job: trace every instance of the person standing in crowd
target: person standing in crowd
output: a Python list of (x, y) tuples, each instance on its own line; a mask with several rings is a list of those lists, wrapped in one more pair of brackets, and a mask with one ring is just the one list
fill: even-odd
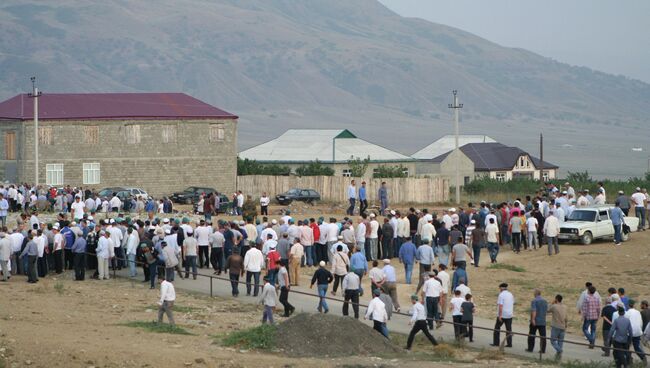
[(454, 290), (454, 295), (451, 299), (449, 306), (449, 311), (452, 312), (452, 318), (454, 330), (454, 335), (456, 340), (459, 341), (464, 334), (464, 329), (462, 323), (462, 312), (461, 307), (465, 300), (461, 296), (461, 290)]
[[(606, 298), (605, 306), (602, 308), (601, 315), (602, 321), (602, 325), (603, 349), (602, 347), (603, 352), (602, 356), (606, 357), (610, 355), (610, 349), (611, 343), (609, 340), (609, 334), (616, 311), (615, 303), (613, 303), (613, 299), (611, 295)], [(618, 297), (616, 297), (616, 304), (618, 301)]]
[(28, 283), (37, 283), (38, 279), (36, 271), (36, 265), (38, 254), (38, 248), (36, 244), (33, 239), (34, 237), (34, 232), (30, 230), (26, 239), (27, 243), (21, 253), (19, 257), (21, 260), (25, 258), (27, 259), (27, 267)]
[(363, 294), (362, 282), (363, 276), (367, 275), (368, 271), (368, 265), (366, 259), (359, 249), (355, 249), (354, 253), (350, 258), (350, 270), (356, 274), (359, 278), (359, 296), (362, 296)]
[(209, 243), (211, 247), (210, 257), (210, 261), (212, 265), (215, 275), (220, 275), (223, 267), (223, 260), (224, 254), (223, 250), (225, 242), (225, 238), (222, 232), (223, 228), (220, 225), (218, 230), (211, 233), (209, 237)]
[(384, 258), (388, 258), (392, 256), (393, 252), (393, 247), (395, 236), (395, 230), (393, 226), (390, 222), (390, 216), (384, 218), (384, 224), (382, 225), (381, 232), (382, 255)]
[(173, 307), (175, 302), (176, 296), (175, 289), (173, 283), (169, 281), (164, 277), (160, 277), (160, 298), (158, 302), (159, 306), (158, 313), (158, 324), (162, 324), (163, 320), (163, 315), (166, 314), (171, 327), (174, 328), (175, 324), (173, 313)]
[(266, 192), (263, 192), (262, 195), (259, 200), (261, 211), (261, 215), (264, 216), (268, 216), (268, 207), (271, 201)]
[(550, 256), (554, 253), (556, 256), (559, 252), (558, 236), (560, 232), (560, 223), (557, 217), (553, 215), (555, 210), (549, 210), (549, 216), (545, 220), (543, 228), (543, 232), (546, 237), (548, 246), (548, 255)]
[[(210, 237), (212, 233), (212, 228), (206, 224), (206, 220), (200, 220), (199, 224), (193, 232), (194, 234), (194, 238), (196, 239), (198, 248), (198, 268), (210, 268), (210, 259), (209, 255), (210, 247)], [(188, 236), (190, 235), (188, 232)]]
[(406, 284), (411, 284), (411, 279), (417, 250), (415, 244), (411, 241), (411, 237), (405, 237), (405, 243), (400, 247), (399, 256), (399, 261), (404, 265), (405, 273), (405, 278)]
[(551, 339), (550, 343), (556, 352), (555, 359), (559, 361), (562, 355), (565, 332), (568, 326), (568, 321), (567, 317), (568, 311), (566, 306), (562, 302), (563, 298), (561, 294), (556, 295), (552, 304), (548, 309), (547, 313), (550, 313), (552, 317), (551, 324)]
[(129, 269), (129, 276), (133, 278), (137, 276), (136, 266), (137, 268), (136, 259), (137, 248), (140, 240), (137, 231), (135, 231), (133, 227), (129, 227), (127, 231), (128, 236), (127, 237), (127, 246), (126, 252)]
[(541, 297), (541, 290), (535, 288), (534, 294), (534, 298), (531, 304), (531, 310), (529, 331), (527, 352), (534, 352), (535, 336), (537, 332), (539, 332), (540, 338), (540, 350), (541, 354), (545, 354), (546, 346), (546, 316), (548, 309), (548, 304), (546, 300)]
[(311, 268), (314, 264), (313, 253), (314, 239), (315, 241), (314, 233), (313, 229), (309, 226), (309, 220), (305, 219), (302, 223), (302, 226), (299, 227), (299, 239), (304, 251), (304, 260), (303, 264)]
[(191, 268), (194, 281), (196, 280), (198, 272), (197, 271), (197, 259), (198, 247), (196, 238), (192, 236), (193, 232), (189, 230), (186, 237), (183, 241), (182, 247), (183, 251), (182, 255), (185, 267), (185, 278), (189, 278), (189, 272)]
[(271, 284), (270, 276), (266, 276), (262, 279), (264, 280), (264, 285), (260, 297), (260, 304), (263, 304), (264, 308), (262, 319), (262, 324), (265, 324), (268, 320), (268, 323), (272, 325), (274, 324), (273, 313), (275, 309), (277, 296), (275, 286)]
[[(109, 260), (114, 257), (113, 244), (109, 233), (101, 229), (96, 252), (97, 256), (98, 268), (98, 279), (101, 280), (106, 279), (107, 281), (110, 277), (109, 272)], [(55, 243), (54, 247), (56, 253), (57, 247), (57, 235), (60, 235), (57, 230), (55, 233)], [(62, 257), (60, 252), (58, 257)]]
[(452, 261), (452, 265), (456, 268), (466, 270), (467, 262), (467, 256), (473, 261), (473, 257), (468, 246), (462, 242), (462, 238), (459, 237), (453, 247), (451, 257)]
[(177, 252), (174, 246), (169, 244), (164, 240), (161, 244), (165, 262), (165, 278), (167, 281), (174, 282), (174, 276), (176, 268), (179, 264), (179, 260), (178, 257)]
[(481, 227), (476, 225), (476, 220), (472, 219), (470, 222), (470, 226), (467, 230), (471, 229), (470, 237), (467, 237), (471, 239), (471, 245), (473, 253), (474, 266), (479, 268), (481, 249), (485, 247), (486, 240), (486, 236), (485, 230)]
[[(462, 315), (461, 317), (461, 321), (463, 328), (464, 336), (461, 335), (462, 338), (466, 336), (469, 338), (469, 342), (473, 342), (473, 316), (476, 310), (475, 306), (472, 300), (472, 296), (470, 293), (466, 293), (464, 297), (464, 301), (461, 305), (461, 311)], [(456, 290), (460, 291), (459, 289)], [(462, 291), (461, 294), (462, 297)]]
[(331, 271), (334, 276), (334, 283), (333, 288), (331, 294), (335, 296), (339, 284), (343, 279), (348, 272), (349, 266), (349, 260), (346, 252), (343, 252), (343, 245), (337, 245), (336, 252), (333, 258), (332, 266)]
[(361, 186), (359, 189), (358, 198), (359, 196), (359, 203), (360, 207), (359, 212), (361, 214), (365, 213), (365, 212), (368, 207), (367, 195), (366, 190), (366, 182), (362, 180)]
[(0, 271), (2, 271), (2, 281), (5, 282), (10, 278), (10, 272), (9, 267), (11, 259), (11, 242), (7, 235), (7, 229), (4, 225), (0, 231)]
[[(641, 338), (643, 334), (643, 322), (641, 314), (635, 307), (636, 302), (631, 299), (627, 302), (629, 307), (626, 312), (624, 316), (630, 321), (632, 329), (632, 343), (634, 350), (645, 367), (647, 364), (647, 359), (644, 351), (641, 345)], [(628, 356), (628, 362), (632, 362), (631, 353)]]
[(625, 313), (625, 309), (622, 306), (617, 309), (618, 317), (613, 322), (609, 334), (609, 338), (612, 343), (614, 349), (613, 354), (616, 366), (618, 368), (628, 367), (630, 362), (628, 353), (630, 343), (633, 339), (633, 330), (631, 322), (629, 319), (624, 317)]
[(344, 295), (344, 300), (342, 312), (344, 316), (348, 316), (349, 304), (352, 303), (352, 308), (354, 312), (354, 318), (357, 319), (359, 318), (359, 298), (360, 280), (358, 275), (350, 270), (343, 279), (342, 283), (342, 287)]
[(347, 191), (347, 195), (349, 202), (349, 206), (347, 210), (346, 209), (346, 214), (351, 216), (354, 215), (354, 211), (357, 195), (355, 183), (355, 180), (352, 180), (349, 185)]
[(224, 268), (224, 272), (228, 272), (230, 283), (231, 281), (231, 293), (233, 297), (238, 297), (239, 293), (239, 278), (244, 276), (244, 261), (243, 257), (239, 254), (241, 250), (237, 247), (235, 247), (232, 254), (227, 258)]
[(295, 311), (295, 307), (290, 304), (288, 300), (290, 288), (289, 275), (287, 268), (287, 259), (281, 259), (279, 263), (280, 267), (278, 271), (278, 284), (280, 288), (280, 292), (279, 301), (283, 305), (284, 309), (284, 317), (289, 317)]
[(527, 246), (529, 251), (530, 251), (541, 245), (537, 241), (539, 237), (537, 236), (539, 228), (539, 224), (537, 219), (534, 215), (536, 211), (533, 211), (530, 217), (527, 218), (525, 224), (527, 231)]
[(419, 263), (419, 281), (416, 290), (418, 294), (425, 280), (425, 275), (426, 277), (430, 271), (431, 273), (432, 265), (434, 264), (435, 256), (433, 249), (428, 243), (425, 242), (416, 249), (416, 258)]
[(386, 182), (382, 182), (380, 187), (378, 191), (378, 200), (380, 203), (380, 215), (384, 215), (385, 211), (388, 207), (388, 190), (386, 186)]
[(593, 286), (589, 286), (588, 293), (583, 302), (581, 308), (581, 312), (583, 319), (582, 331), (589, 342), (589, 348), (593, 349), (595, 344), (596, 324), (600, 315), (600, 298), (595, 295), (597, 289)]
[[(302, 258), (304, 254), (304, 248), (300, 242), (299, 238), (294, 239), (294, 243), (290, 249), (289, 254), (289, 269), (291, 285), (295, 286), (299, 286), (299, 271)], [(283, 233), (283, 239), (287, 238), (288, 234)]]
[(619, 204), (615, 204), (615, 207), (611, 209), (610, 213), (610, 217), (612, 224), (614, 228), (614, 245), (621, 245), (622, 239), (622, 226), (624, 223), (624, 219), (625, 215), (619, 206)]
[(254, 281), (254, 285), (253, 296), (257, 297), (259, 293), (259, 288), (260, 277), (261, 271), (264, 266), (264, 257), (261, 251), (257, 247), (253, 247), (244, 255), (244, 268), (246, 272), (246, 280), (247, 296), (251, 296), (251, 279), (255, 280)]
[(427, 323), (429, 327), (429, 331), (433, 329), (433, 325), (434, 319), (437, 323), (440, 319), (439, 309), (440, 299), (443, 292), (443, 288), (442, 281), (437, 276), (437, 271), (434, 270), (429, 273), (429, 278), (424, 282), (421, 293), (421, 298), (426, 302), (427, 318)]
[(383, 291), (390, 296), (395, 309), (398, 313), (400, 310), (400, 306), (398, 298), (397, 288), (397, 284), (395, 268), (391, 264), (390, 259), (384, 259), (384, 266), (382, 269), (384, 276), (384, 282), (382, 286)]
[(2, 227), (6, 226), (6, 220), (8, 213), (9, 208), (9, 204), (7, 200), (4, 195), (0, 193), (0, 222)]
[[(444, 264), (439, 264), (438, 269), (437, 278), (441, 281), (443, 289), (440, 299), (440, 308), (441, 320), (445, 320), (447, 305), (449, 298), (451, 279), (450, 275), (447, 272), (447, 266)], [(437, 325), (438, 329), (442, 324), (442, 321), (438, 321)]]
[(519, 215), (519, 211), (513, 211), (509, 223), (508, 229), (510, 233), (512, 242), (513, 251), (516, 253), (520, 253), (521, 247), (521, 234), (523, 225), (521, 217)]
[[(631, 201), (634, 205), (635, 215), (639, 220), (639, 224), (637, 230), (638, 231), (645, 231), (646, 212), (646, 208), (648, 204), (648, 199), (647, 201), (646, 195), (640, 187), (636, 187), (635, 192), (631, 197)], [(0, 212), (2, 207), (0, 205)]]
[(82, 281), (85, 279), (86, 257), (86, 253), (87, 243), (85, 238), (79, 235), (75, 240), (75, 241), (72, 247), (72, 251), (74, 259), (74, 265), (75, 281)]
[(386, 308), (384, 304), (379, 297), (381, 294), (381, 290), (374, 290), (373, 293), (374, 298), (369, 302), (366, 313), (364, 317), (366, 320), (370, 318), (373, 320), (373, 328), (384, 336), (388, 339), (389, 338), (388, 331), (386, 324), (388, 320), (388, 316), (386, 312)]
[(506, 347), (512, 347), (512, 320), (514, 312), (514, 296), (508, 290), (508, 283), (501, 283), (499, 286), (500, 292), (497, 301), (497, 318), (494, 329), (492, 346), (500, 346), (500, 333), (501, 327), (505, 324), (507, 333), (506, 334)]
[(486, 218), (487, 224), (485, 228), (486, 236), (491, 263), (497, 263), (497, 258), (499, 251), (499, 229), (494, 218)]
[(333, 280), (333, 276), (330, 271), (327, 270), (325, 261), (320, 261), (319, 267), (315, 272), (313, 276), (311, 281), (310, 288), (313, 288), (314, 284), (317, 284), (317, 289), (319, 297), (319, 301), (317, 309), (320, 313), (328, 313), (329, 309), (326, 299), (325, 300), (328, 286)]
[(413, 306), (411, 310), (412, 316), (408, 324), (413, 326), (408, 336), (406, 350), (410, 350), (414, 339), (416, 334), (421, 331), (434, 346), (439, 345), (433, 336), (432, 336), (427, 327), (427, 318), (425, 308), (422, 303), (420, 303), (416, 294), (412, 294), (411, 297), (411, 301)]

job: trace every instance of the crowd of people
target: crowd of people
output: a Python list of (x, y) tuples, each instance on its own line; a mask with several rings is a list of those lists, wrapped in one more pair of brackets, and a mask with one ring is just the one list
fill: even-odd
[[(536, 195), (497, 204), (482, 202), (475, 208), (471, 202), (464, 208), (450, 208), (439, 215), (427, 209), (389, 209), (385, 185), (378, 194), (384, 200), (379, 213), (368, 210), (364, 182), (358, 193), (353, 181), (349, 188), (350, 206), (345, 217), (295, 219), (287, 209), (279, 219), (267, 217), (270, 200), (265, 194), (260, 202), (262, 215), (258, 217), (255, 201), (239, 192), (235, 196), (237, 212), (246, 220), (212, 220), (213, 213), (202, 196), (196, 209), (205, 217), (199, 220), (173, 215), (164, 198), (157, 207), (153, 199), (137, 198), (134, 210), (142, 209), (143, 215), (133, 215), (117, 197), (100, 199), (93, 191), (71, 188), (55, 193), (55, 208), (60, 197), (66, 197), (65, 206), (53, 222), (41, 221), (36, 203), (42, 194), (48, 202), (52, 197), (27, 187), (0, 188), (0, 216), (3, 222), (0, 237), (0, 266), (5, 282), (10, 275), (25, 274), (32, 283), (52, 272), (57, 274), (74, 269), (74, 280), (85, 280), (87, 270), (93, 270), (91, 278), (109, 280), (111, 270), (128, 269), (129, 277), (136, 277), (141, 267), (144, 281), (153, 289), (157, 279), (162, 282), (159, 319), (166, 313), (173, 324), (174, 277), (196, 279), (200, 268), (211, 269), (215, 275), (226, 274), (230, 280), (232, 296), (239, 297), (240, 277), (245, 277), (246, 295), (259, 298), (264, 307), (263, 321), (272, 323), (276, 298), (283, 306), (285, 317), (296, 311), (289, 301), (291, 286), (300, 286), (300, 270), (313, 271), (310, 287), (316, 287), (319, 298), (316, 310), (328, 314), (327, 292), (335, 297), (339, 291), (344, 300), (342, 314), (359, 318), (359, 298), (364, 295), (363, 279), (368, 276), (372, 298), (364, 317), (372, 320), (377, 331), (388, 337), (387, 321), (401, 310), (395, 266), (403, 267), (405, 284), (418, 284), (410, 300), (413, 327), (406, 346), (410, 349), (415, 334), (422, 331), (433, 344), (437, 343), (430, 331), (440, 326), (450, 312), (456, 338), (473, 340), (473, 319), (476, 309), (469, 285), (468, 267), (480, 267), (482, 249), (487, 249), (491, 264), (497, 262), (500, 249), (506, 245), (516, 253), (538, 249), (547, 243), (549, 256), (559, 254), (558, 236), (560, 224), (577, 208), (606, 202), (604, 188), (599, 188), (595, 199), (585, 190), (577, 195), (568, 183), (560, 190), (551, 185)], [(620, 351), (624, 326), (615, 323), (620, 310), (631, 323), (630, 341), (641, 358), (646, 358), (637, 340), (648, 327), (648, 302), (642, 302), (642, 325), (638, 325), (633, 301), (625, 300), (621, 289), (616, 290), (604, 301), (595, 297), (589, 285), (577, 308), (585, 319), (585, 336), (595, 345), (595, 322), (602, 317), (605, 345)], [(530, 334), (546, 337), (546, 314), (552, 314), (550, 342), (560, 357), (568, 313), (559, 294), (550, 306), (537, 289), (531, 305)], [(505, 282), (500, 288), (493, 344), (499, 346), (501, 326), (511, 332), (514, 298)], [(638, 231), (645, 230), (645, 210), (649, 202), (645, 191), (639, 188), (630, 198), (618, 196), (615, 207), (625, 215), (624, 203), (643, 209), (634, 211), (641, 220)], [(11, 231), (6, 225), (7, 211), (22, 211)], [(14, 191), (32, 193), (28, 201), (14, 200)], [(533, 351), (535, 338), (529, 337), (528, 350)], [(545, 352), (547, 340), (541, 339), (541, 351)], [(512, 346), (512, 335), (507, 334), (507, 346)], [(356, 211), (356, 197), (360, 199), (360, 212)]]

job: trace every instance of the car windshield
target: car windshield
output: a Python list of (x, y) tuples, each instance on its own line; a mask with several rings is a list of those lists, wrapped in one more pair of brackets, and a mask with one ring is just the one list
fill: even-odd
[(198, 188), (194, 187), (189, 187), (185, 189), (184, 192), (193, 192)]
[(286, 194), (297, 195), (301, 192), (300, 191), (299, 189), (290, 189), (290, 190), (285, 193)]
[(568, 217), (567, 221), (585, 221), (594, 222), (596, 218), (596, 211), (584, 210), (574, 210)]

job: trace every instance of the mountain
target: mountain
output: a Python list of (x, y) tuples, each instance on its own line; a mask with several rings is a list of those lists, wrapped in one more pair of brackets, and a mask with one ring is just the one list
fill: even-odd
[[(417, 19), (401, 17), (374, 0), (161, 0), (155, 2), (134, 0), (60, 0), (55, 3), (32, 0), (4, 0), (0, 8), (0, 99), (29, 90), (29, 76), (36, 75), (43, 92), (182, 91), (241, 116), (240, 143), (243, 148), (280, 135), (287, 127), (320, 127), (349, 128), (363, 137), (410, 154), (439, 136), (451, 132), (450, 90), (458, 89), (462, 104), (462, 132), (488, 134), (500, 140), (536, 152), (538, 133), (543, 132), (549, 145), (545, 152), (549, 160), (567, 169), (585, 169), (597, 151), (592, 143), (609, 138), (613, 130), (625, 138), (624, 145), (644, 146), (650, 120), (650, 85), (639, 81), (565, 64), (521, 49), (506, 48), (457, 29)], [(598, 162), (594, 175), (634, 175), (616, 162), (627, 152), (620, 147)], [(633, 161), (633, 166), (645, 167), (645, 158)], [(570, 144), (574, 152), (561, 151), (562, 144)]]

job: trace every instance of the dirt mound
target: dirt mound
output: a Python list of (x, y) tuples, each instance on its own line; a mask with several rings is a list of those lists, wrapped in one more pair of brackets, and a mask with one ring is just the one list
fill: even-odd
[(360, 355), (373, 355), (399, 352), (403, 351), (370, 327), (352, 318), (335, 316), (330, 314), (313, 314), (301, 313), (278, 325), (276, 347), (286, 352), (291, 357), (334, 357)]

